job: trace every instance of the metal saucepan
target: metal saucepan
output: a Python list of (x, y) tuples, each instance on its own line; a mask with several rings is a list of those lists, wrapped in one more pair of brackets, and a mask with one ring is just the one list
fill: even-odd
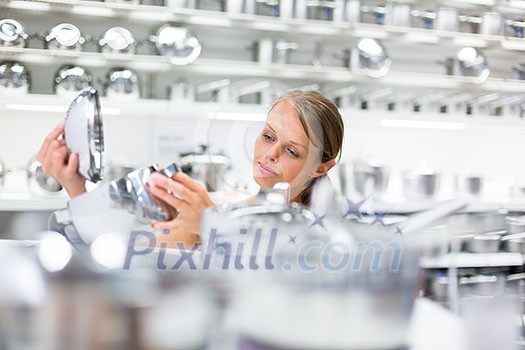
[(171, 24), (164, 24), (157, 32), (156, 36), (151, 36), (150, 41), (154, 42), (159, 55), (167, 56), (171, 58), (171, 63), (178, 65), (183, 65), (190, 64), (198, 58), (201, 52), (202, 48), (200, 41), (189, 29)]
[(483, 189), (483, 179), (481, 176), (471, 175), (465, 175), (461, 176), (456, 176), (456, 187), (459, 193), (463, 195), (472, 196), (476, 196), (481, 194)]
[(375, 163), (357, 162), (353, 162), (353, 181), (355, 190), (359, 193), (366, 196), (371, 194), (380, 195), (384, 194), (387, 190), (389, 179), (389, 171), (387, 167), (383, 165)]
[(5, 93), (27, 94), (29, 92), (31, 83), (31, 77), (29, 72), (25, 65), (17, 62), (9, 61), (5, 61), (0, 63), (0, 92)]
[(488, 62), (485, 56), (479, 49), (472, 47), (463, 47), (457, 51), (456, 55), (456, 59), (459, 65), (459, 70), (461, 75), (475, 78), (475, 83), (480, 83), (486, 80), (490, 73)]
[(374, 39), (368, 38), (364, 38), (359, 41), (351, 53), (351, 67), (352, 71), (360, 72), (373, 78), (378, 78), (386, 75), (389, 71), (392, 62), (386, 50), (380, 42)]
[(44, 37), (45, 44), (47, 49), (61, 50), (80, 51), (83, 45), (86, 41), (86, 38), (82, 36), (81, 31), (74, 25), (70, 23), (61, 23), (52, 28)]
[(3, 18), (5, 19), (0, 20), (0, 46), (9, 47), (26, 47), (29, 36), (25, 31), (22, 25), (18, 22), (12, 19)]
[(226, 172), (230, 164), (230, 160), (229, 157), (222, 155), (198, 154), (191, 154), (182, 157), (180, 161), (181, 169), (191, 177), (199, 181), (204, 185), (208, 191), (219, 191), (225, 189), (226, 181)]
[(140, 82), (137, 73), (130, 69), (124, 68), (112, 68), (106, 75), (102, 81), (105, 91), (105, 95), (110, 98), (117, 98), (136, 99), (140, 98)]
[(505, 218), (505, 226), (508, 233), (511, 234), (525, 232), (525, 216), (509, 216)]
[(62, 186), (56, 179), (49, 175), (43, 172), (41, 163), (34, 158), (29, 161), (26, 171), (27, 175), (28, 187), (29, 191), (34, 194), (41, 194), (43, 193), (47, 194), (60, 192), (62, 190)]
[(226, 0), (194, 0), (195, 4), (195, 8), (199, 9), (224, 12), (226, 9)]
[(80, 93), (71, 104), (67, 113), (65, 120), (65, 137), (67, 146), (72, 153), (78, 153), (79, 157), (79, 173), (85, 178), (93, 182), (97, 182), (103, 178), (103, 162), (104, 144), (103, 127), (100, 104), (97, 90), (91, 88)]
[(93, 81), (93, 77), (89, 70), (83, 67), (79, 66), (69, 65), (64, 66), (60, 67), (55, 76), (54, 83), (55, 94), (69, 97), (76, 96), (80, 92), (90, 87)]
[(121, 27), (112, 27), (105, 32), (103, 36), (99, 41), (99, 45), (101, 53), (121, 53), (134, 54), (136, 49), (136, 42), (133, 36), (130, 31), (125, 28)]
[(469, 252), (474, 253), (495, 253), (499, 251), (501, 240), (501, 236), (498, 231), (493, 233), (487, 233), (474, 235), (474, 236), (466, 241), (466, 247)]
[(403, 184), (405, 196), (412, 198), (430, 198), (436, 195), (439, 189), (440, 181), (440, 175), (424, 165), (420, 165), (415, 169), (405, 172)]
[(520, 232), (522, 233), (518, 233), (507, 235), (503, 237), (502, 236), (503, 248), (504, 250), (510, 252), (516, 252), (520, 253), (525, 254), (525, 232)]

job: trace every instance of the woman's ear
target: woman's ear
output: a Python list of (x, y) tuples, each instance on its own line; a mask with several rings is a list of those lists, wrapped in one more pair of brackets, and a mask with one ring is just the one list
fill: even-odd
[(312, 177), (316, 178), (324, 175), (334, 166), (335, 166), (336, 162), (334, 159), (328, 161), (323, 163), (313, 172)]

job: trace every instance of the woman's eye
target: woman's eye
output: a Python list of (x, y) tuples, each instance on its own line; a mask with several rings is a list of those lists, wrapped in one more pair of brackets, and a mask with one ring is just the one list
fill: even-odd
[(299, 154), (292, 149), (291, 148), (287, 148), (288, 153), (293, 157), (296, 158), (300, 157), (299, 156)]
[(272, 141), (273, 139), (273, 138), (271, 135), (267, 134), (263, 134), (263, 139), (267, 141)]

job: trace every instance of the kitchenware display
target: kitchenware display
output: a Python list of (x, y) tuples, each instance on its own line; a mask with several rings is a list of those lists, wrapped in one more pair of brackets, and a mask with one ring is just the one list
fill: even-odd
[(223, 155), (215, 155), (207, 154), (205, 150), (203, 150), (202, 154), (191, 154), (180, 157), (180, 166), (183, 172), (204, 185), (208, 191), (220, 191), (225, 189), (227, 184), (226, 179), (226, 172), (230, 165), (230, 158)]
[(177, 79), (168, 89), (168, 95), (171, 101), (184, 101), (191, 102), (195, 100), (195, 95), (194, 86), (187, 81), (189, 80), (183, 79)]
[(479, 33), (485, 35), (504, 35), (505, 29), (504, 25), (505, 21), (503, 15), (499, 13), (495, 12), (485, 12), (482, 17), (482, 21), (481, 26)]
[(456, 57), (461, 75), (475, 78), (475, 83), (480, 83), (486, 80), (490, 73), (488, 62), (485, 56), (479, 49), (472, 47), (463, 47), (456, 52)]
[[(387, 8), (383, 6), (362, 6), (360, 9), (363, 18), (367, 23), (371, 20), (366, 18), (370, 18), (371, 17), (374, 24), (380, 25), (384, 25), (385, 23), (385, 19), (387, 11)], [(367, 15), (367, 17), (364, 16)]]
[(44, 37), (45, 44), (47, 49), (60, 50), (80, 51), (82, 49), (82, 45), (86, 42), (86, 38), (83, 37), (79, 29), (74, 25), (70, 23), (61, 23), (52, 28)]
[(411, 20), (411, 10), (410, 5), (406, 4), (396, 3), (392, 3), (387, 6), (386, 11), (385, 24), (388, 25), (409, 27)]
[(226, 12), (227, 0), (191, 0), (195, 3), (194, 7), (197, 9), (208, 10), (213, 11), (217, 11)]
[(507, 29), (506, 34), (511, 37), (522, 38), (524, 37), (525, 29), (525, 21), (521, 20), (505, 20), (505, 24)]
[(508, 295), (516, 296), (520, 304), (520, 311), (522, 314), (525, 313), (525, 273), (514, 273), (516, 274), (511, 274), (507, 276), (506, 281), (506, 286), (505, 288)]
[(136, 49), (136, 42), (133, 36), (130, 31), (125, 28), (121, 27), (112, 27), (105, 32), (102, 38), (98, 42), (100, 49), (101, 53), (121, 53), (134, 54)]
[(332, 0), (310, 0), (306, 2), (306, 15), (307, 19), (319, 20), (332, 21), (334, 20), (334, 13), (336, 9), (336, 2)]
[(392, 61), (381, 43), (374, 39), (366, 38), (360, 40), (351, 52), (351, 70), (357, 72), (362, 73), (373, 78), (378, 78), (384, 76), (389, 72)]
[(55, 75), (54, 84), (54, 90), (57, 95), (70, 97), (78, 95), (78, 93), (90, 87), (94, 78), (88, 69), (80, 66), (70, 65), (66, 65), (59, 68), (59, 69)]
[(7, 47), (19, 47), (21, 48), (26, 46), (29, 35), (25, 31), (22, 25), (18, 21), (11, 19), (5, 18), (0, 20), (0, 46)]
[(357, 192), (365, 196), (372, 195), (378, 195), (380, 196), (386, 192), (389, 180), (389, 171), (387, 167), (381, 164), (375, 163), (364, 162), (358, 161), (360, 162), (354, 162), (352, 168), (354, 188)]
[(460, 15), (459, 17), (458, 15), (459, 26), (458, 31), (464, 31), (470, 33), (480, 33), (480, 28), (482, 24), (483, 21), (481, 17), (475, 16), (470, 16)]
[(155, 43), (157, 54), (169, 57), (172, 64), (179, 65), (183, 65), (190, 64), (198, 58), (201, 52), (202, 48), (200, 41), (189, 29), (171, 24), (164, 24), (157, 32), (156, 36), (151, 36), (150, 40)]
[(26, 94), (29, 92), (31, 84), (31, 77), (29, 72), (25, 65), (21, 63), (10, 61), (4, 61), (0, 63), (0, 93), (19, 94)]
[(123, 99), (136, 99), (140, 98), (140, 87), (138, 75), (133, 70), (125, 68), (113, 68), (107, 73), (102, 81), (104, 88), (105, 94), (108, 98)]
[(62, 190), (62, 186), (55, 178), (43, 172), (41, 163), (34, 158), (29, 162), (26, 171), (27, 175), (28, 187), (29, 191), (34, 194), (41, 194), (43, 193), (48, 194), (60, 192)]
[(438, 192), (440, 183), (440, 175), (431, 169), (423, 163), (415, 169), (405, 172), (403, 182), (403, 190), (405, 195), (410, 198), (422, 199), (434, 197)]
[(461, 176), (456, 176), (456, 188), (458, 192), (463, 195), (472, 196), (477, 196), (482, 194), (483, 186), (483, 179), (481, 176), (471, 175), (465, 175)]
[[(255, 2), (255, 14), (257, 15), (270, 16), (276, 17), (280, 16), (280, 10), (281, 4), (284, 0), (254, 0)], [(292, 3), (294, 1), (288, 0), (288, 2)]]
[(70, 106), (65, 119), (64, 133), (67, 146), (72, 153), (78, 153), (79, 157), (79, 167), (78, 172), (86, 179), (95, 183), (103, 179), (103, 164), (104, 142), (102, 117), (98, 93), (95, 89), (91, 88), (81, 92), (74, 100)]
[(436, 13), (431, 11), (413, 10), (410, 12), (412, 19), (412, 24), (416, 27), (421, 27), (425, 29), (432, 29), (434, 28), (434, 24), (436, 17)]

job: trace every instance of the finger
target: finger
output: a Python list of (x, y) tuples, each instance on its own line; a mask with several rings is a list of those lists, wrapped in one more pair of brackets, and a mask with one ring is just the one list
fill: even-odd
[(50, 169), (52, 168), (54, 160), (54, 154), (59, 147), (60, 147), (60, 142), (59, 144), (58, 140), (53, 140), (49, 145), (49, 146), (46, 151), (41, 162), (42, 166), (42, 168), (46, 173)]
[(165, 190), (173, 193), (173, 195), (187, 202), (193, 206), (200, 206), (201, 202), (199, 194), (191, 190), (183, 184), (176, 182), (165, 176), (158, 174), (152, 174), (150, 178), (152, 181), (154, 186), (162, 188)]
[(188, 175), (181, 172), (176, 172), (178, 173), (174, 174), (172, 178), (173, 180), (183, 184), (191, 190), (196, 192), (200, 194), (202, 193), (202, 191), (206, 192), (206, 189), (199, 183), (190, 177)]
[(165, 189), (158, 187), (154, 185), (150, 185), (149, 190), (154, 196), (162, 200), (173, 207), (174, 207), (179, 211), (183, 212), (183, 211), (191, 209), (191, 204), (183, 200), (177, 198), (172, 194), (168, 193)]
[(53, 152), (52, 156), (53, 162), (55, 166), (64, 166), (66, 163), (68, 151), (67, 147), (63, 146), (59, 148), (58, 148)]
[(160, 221), (152, 223), (151, 225), (154, 230), (162, 231), (166, 230), (168, 234), (175, 230), (180, 229), (183, 227), (183, 222), (180, 220), (174, 219), (176, 220), (168, 221)]
[(77, 153), (73, 153), (69, 155), (69, 156), (66, 169), (65, 172), (68, 177), (72, 177), (76, 175), (77, 173), (78, 168), (79, 164), (79, 157)]
[[(52, 142), (55, 140), (57, 140), (60, 135), (64, 132), (64, 121), (61, 121), (46, 137), (37, 156), (37, 158), (41, 158), (47, 153), (47, 150)], [(39, 159), (40, 163), (42, 161)]]

